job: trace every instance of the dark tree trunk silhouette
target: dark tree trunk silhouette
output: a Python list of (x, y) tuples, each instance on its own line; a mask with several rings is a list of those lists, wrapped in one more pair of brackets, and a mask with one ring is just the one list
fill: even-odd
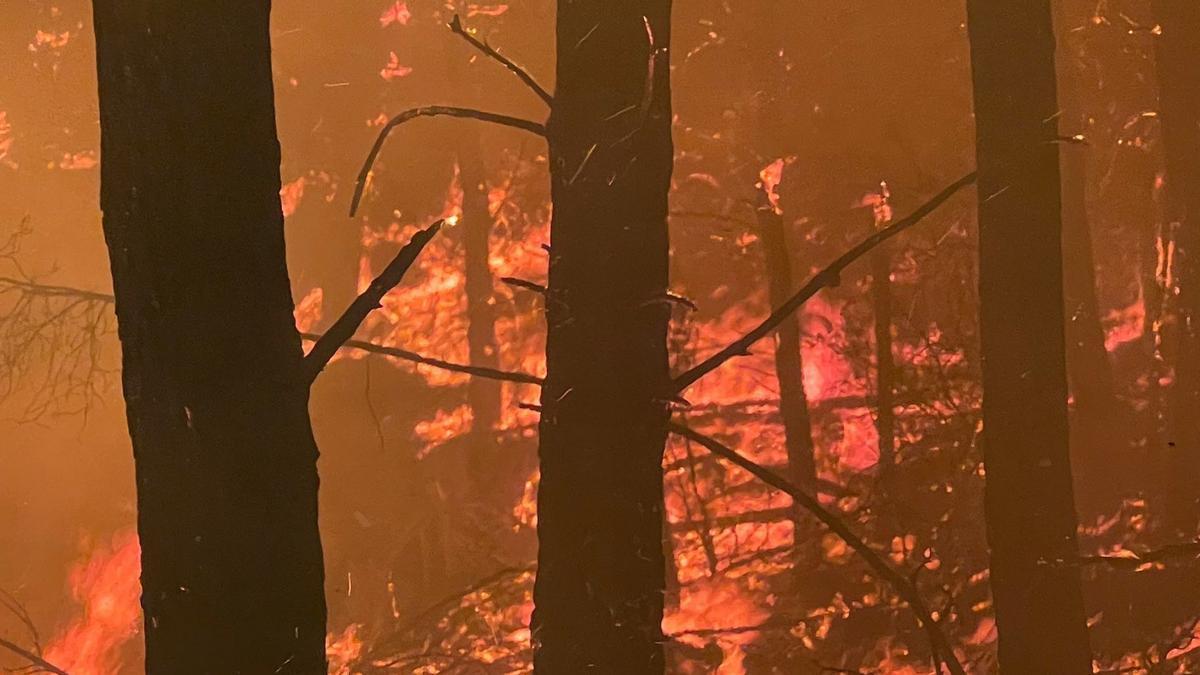
[(672, 167), (670, 81), (666, 50), (670, 40), (670, 0), (559, 0), (557, 24), (557, 90), (549, 123), (553, 216), (547, 319), (547, 379), (542, 395), (539, 507), (539, 562), (532, 624), (536, 672), (553, 675), (589, 672), (627, 675), (664, 672), (662, 618), (664, 585), (662, 461), (670, 386), (666, 345), (668, 261), (667, 197)]
[[(789, 28), (778, 5), (765, 3), (745, 8), (752, 13), (741, 37), (747, 53), (746, 65), (753, 88), (750, 93), (753, 115), (746, 121), (754, 126), (750, 135), (760, 163), (783, 160), (777, 185), (769, 185), (765, 179), (756, 195), (756, 225), (761, 242), (770, 304), (774, 308), (784, 304), (796, 289), (788, 231), (781, 192), (790, 178), (789, 162), (783, 157), (791, 139), (792, 123), (786, 112), (787, 71), (782, 53), (789, 40)], [(775, 367), (779, 390), (780, 417), (784, 428), (790, 480), (815, 495), (816, 471), (810, 412), (803, 382), (802, 338), (799, 317), (791, 316), (778, 328), (775, 343)], [(797, 534), (809, 527), (799, 511), (795, 522)]]
[(304, 379), (285, 260), (269, 37), (270, 2), (161, 3), (145, 0), (95, 1), (102, 138), (102, 204), (123, 354), (123, 382), (136, 466), (147, 667), (148, 673), (323, 673), (325, 624), (322, 555), (317, 526), (317, 452), (308, 417), (308, 382)]
[[(804, 388), (800, 325), (797, 317), (790, 317), (777, 330), (775, 348), (775, 364), (780, 396), (780, 413), (785, 432), (790, 478), (811, 494), (815, 494), (816, 474), (810, 413)], [(795, 289), (784, 218), (767, 200), (765, 193), (760, 192), (760, 203), (756, 211), (758, 233), (761, 238), (768, 283), (768, 295), (771, 307), (778, 307), (785, 303)]]
[(1152, 6), (1163, 33), (1157, 37), (1157, 63), (1160, 93), (1160, 106), (1166, 161), (1166, 218), (1174, 242), (1173, 295), (1168, 292), (1169, 346), (1174, 354), (1175, 379), (1170, 404), (1171, 477), (1169, 517), (1173, 525), (1192, 537), (1195, 533), (1200, 474), (1200, 333), (1196, 323), (1200, 318), (1200, 162), (1200, 82), (1196, 79), (1200, 68), (1200, 5), (1184, 0), (1156, 0)]
[[(494, 222), (489, 205), (489, 196), (481, 135), (475, 124), (464, 124), (456, 133), (456, 156), (459, 183), (463, 192), (461, 231), (464, 255), (465, 291), (467, 302), (467, 344), (470, 364), (490, 368), (499, 367), (499, 355), (495, 329), (497, 315), (494, 300), (494, 275), (490, 267), (490, 238)], [(501, 388), (499, 382), (486, 378), (474, 377), (467, 382), (467, 399), (472, 412), (472, 448), (469, 460), (470, 477), (480, 495), (490, 488), (491, 451), (494, 446), (494, 433), (501, 416)], [(479, 89), (468, 80), (470, 73), (460, 52), (447, 54), (449, 80), (457, 88)]]
[[(464, 192), (462, 221), (465, 256), (465, 284), (467, 300), (469, 362), (473, 365), (495, 368), (499, 365), (495, 329), (496, 313), (493, 301), (493, 275), (489, 263), (489, 242), (493, 221), (489, 208), (488, 191), (484, 177), (484, 167), (478, 131), (472, 127), (463, 130), (459, 138), (458, 161), (460, 182)], [(493, 432), (500, 419), (501, 396), (499, 383), (483, 378), (472, 378), (468, 384), (468, 399), (473, 415), (473, 430), (484, 436)]]
[[(1081, 433), (1076, 443), (1083, 451), (1082, 456), (1104, 461), (1105, 449), (1097, 446), (1111, 441), (1112, 422), (1116, 407), (1112, 369), (1105, 343), (1097, 295), (1094, 250), (1087, 197), (1089, 145), (1067, 144), (1060, 153), (1062, 208), (1063, 272), (1066, 324), (1068, 378), (1076, 409), (1076, 429)], [(1080, 75), (1075, 64), (1075, 55), (1061, 48), (1057, 61), (1059, 94), (1063, 114), (1060, 118), (1060, 135), (1068, 139), (1086, 132), (1088, 118), (1081, 95)], [(1055, 0), (1056, 35), (1063, 36), (1075, 25), (1068, 16), (1066, 1)]]
[[(895, 464), (895, 390), (896, 370), (893, 352), (893, 340), (892, 331), (893, 319), (891, 277), (892, 269), (892, 248), (884, 243), (872, 252), (871, 264), (872, 276), (871, 289), (874, 318), (876, 369), (876, 403), (880, 477), (887, 479)], [(876, 222), (876, 226), (885, 226), (887, 222)]]
[(984, 396), (984, 451), (987, 474), (986, 517), (991, 556), (991, 581), (998, 623), (1000, 664), (1006, 673), (1091, 673), (1091, 659), (1078, 569), (1043, 561), (1075, 558), (1077, 526), (1069, 452), (1064, 322), (1060, 178), (1056, 121), (1055, 44), (1049, 0), (998, 3), (991, 0), (968, 0), (968, 21), (973, 68), (979, 178), (980, 298)]

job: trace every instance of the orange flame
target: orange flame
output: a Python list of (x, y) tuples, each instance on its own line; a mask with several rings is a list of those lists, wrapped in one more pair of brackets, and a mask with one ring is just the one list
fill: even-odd
[(81, 613), (64, 628), (45, 651), (45, 659), (73, 675), (117, 675), (121, 670), (123, 648), (140, 632), (140, 548), (135, 532), (125, 531), (114, 536), (110, 546), (98, 549), (71, 570), (69, 580), (72, 593), (81, 606)]

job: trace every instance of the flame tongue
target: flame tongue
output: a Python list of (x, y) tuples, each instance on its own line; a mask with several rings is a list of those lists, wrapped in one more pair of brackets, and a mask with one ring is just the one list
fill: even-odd
[(115, 675), (122, 670), (125, 647), (139, 633), (141, 612), (140, 603), (140, 548), (135, 532), (125, 531), (114, 536), (111, 545), (93, 551), (86, 560), (76, 564), (70, 573), (69, 582), (73, 596), (80, 604), (80, 613), (57, 636), (45, 651), (45, 659), (73, 675)]

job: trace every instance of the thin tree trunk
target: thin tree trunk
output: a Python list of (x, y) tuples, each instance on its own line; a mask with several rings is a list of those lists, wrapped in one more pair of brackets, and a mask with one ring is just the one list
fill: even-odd
[[(776, 335), (775, 364), (780, 396), (779, 409), (784, 428), (790, 479), (811, 494), (815, 494), (816, 474), (810, 413), (804, 385), (799, 318), (792, 317), (781, 325)], [(795, 291), (793, 274), (783, 215), (779, 213), (760, 190), (760, 203), (756, 211), (758, 231), (762, 241), (770, 305), (774, 307), (782, 306)]]
[(1173, 294), (1168, 311), (1170, 322), (1169, 340), (1174, 356), (1175, 379), (1170, 401), (1171, 477), (1169, 517), (1173, 525), (1191, 537), (1195, 533), (1200, 474), (1200, 331), (1195, 322), (1200, 321), (1200, 145), (1200, 50), (1200, 6), (1189, 0), (1156, 0), (1153, 6), (1163, 34), (1157, 37), (1157, 58), (1160, 93), (1160, 104), (1166, 160), (1166, 219), (1173, 234), (1174, 249)]
[(991, 554), (991, 581), (997, 616), (1000, 664), (1006, 673), (1091, 673), (1091, 659), (1078, 569), (1038, 561), (1073, 558), (1077, 552), (1075, 511), (1069, 450), (1062, 278), (1062, 221), (1056, 120), (1055, 45), (1049, 0), (1024, 0), (1000, 3), (989, 0), (968, 0), (968, 25), (972, 52), (979, 175), (980, 289), (984, 398), (984, 450), (987, 473), (986, 518)]
[[(539, 563), (532, 624), (536, 672), (553, 675), (589, 672), (626, 675), (664, 672), (661, 624), (664, 591), (662, 458), (668, 416), (663, 392), (670, 391), (666, 339), (669, 306), (665, 300), (668, 278), (667, 196), (673, 160), (668, 49), (671, 5), (670, 0), (559, 0), (557, 24), (557, 91), (549, 124), (553, 215), (548, 304), (547, 380), (542, 392), (539, 510)], [(652, 48), (659, 55), (647, 77)]]
[[(490, 266), (490, 238), (494, 222), (490, 209), (481, 137), (476, 125), (466, 124), (456, 135), (456, 149), (459, 183), (463, 192), (461, 227), (465, 261), (465, 292), (467, 300), (467, 342), (470, 365), (499, 368), (499, 355), (495, 329), (497, 315), (494, 300), (494, 276)], [(475, 377), (467, 382), (467, 399), (472, 412), (472, 440), (468, 462), (470, 477), (478, 498), (491, 491), (491, 468), (495, 446), (495, 431), (501, 419), (501, 385), (495, 380)], [(462, 89), (478, 88), (468, 81), (469, 71), (460, 61), (462, 52), (447, 54), (449, 80), (456, 87)]]
[[(1116, 408), (1112, 369), (1105, 342), (1097, 295), (1093, 240), (1088, 210), (1087, 192), (1089, 147), (1080, 145), (1067, 145), (1060, 154), (1062, 200), (1063, 274), (1066, 319), (1067, 361), (1070, 389), (1075, 401), (1077, 427), (1088, 446), (1110, 441), (1111, 421)], [(1057, 61), (1059, 96), (1064, 114), (1060, 116), (1060, 136), (1071, 137), (1086, 132), (1087, 118), (1080, 92), (1079, 74), (1074, 66), (1075, 55), (1062, 49)], [(1057, 35), (1064, 35), (1073, 25), (1066, 10), (1067, 0), (1055, 0)], [(1085, 455), (1102, 461), (1104, 453), (1094, 447), (1088, 447)]]
[(95, 0), (94, 11), (98, 56), (102, 142), (101, 203), (112, 268), (123, 357), (123, 382), (135, 459), (148, 673), (324, 673), (325, 622), (322, 555), (317, 526), (317, 452), (308, 417), (307, 396), (285, 260), (269, 37), (269, 1), (224, 0), (208, 3)]
[[(466, 128), (460, 133), (458, 153), (459, 179), (464, 192), (462, 221), (465, 256), (465, 282), (467, 301), (468, 327), (467, 335), (469, 358), (472, 365), (494, 368), (499, 366), (495, 329), (496, 314), (493, 298), (493, 275), (489, 262), (489, 243), (493, 222), (489, 207), (488, 195), (479, 135), (475, 128)], [(501, 395), (499, 382), (484, 378), (472, 378), (468, 384), (468, 399), (473, 415), (473, 430), (484, 436), (492, 433), (500, 419)]]
[[(876, 366), (876, 394), (877, 416), (876, 423), (878, 438), (880, 477), (886, 480), (891, 473), (895, 463), (895, 364), (893, 354), (892, 326), (893, 322), (891, 279), (892, 265), (891, 247), (885, 243), (877, 248), (872, 254), (871, 262), (872, 276), (871, 290), (874, 313), (874, 323)], [(885, 226), (887, 221), (876, 221), (876, 226)]]

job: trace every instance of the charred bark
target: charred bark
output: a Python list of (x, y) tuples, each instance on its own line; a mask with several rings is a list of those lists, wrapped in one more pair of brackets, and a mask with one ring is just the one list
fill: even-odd
[(1076, 517), (1069, 452), (1062, 267), (1062, 210), (1056, 120), (1055, 43), (1049, 0), (998, 3), (987, 0), (968, 0), (968, 21), (973, 68), (979, 178), (980, 289), (984, 398), (984, 448), (987, 476), (985, 511), (991, 555), (991, 581), (998, 622), (1000, 664), (1006, 673), (1091, 673), (1091, 659), (1078, 570), (1053, 568), (1042, 561), (1076, 555)]
[(1195, 75), (1200, 66), (1200, 5), (1184, 0), (1158, 0), (1152, 5), (1163, 34), (1157, 37), (1157, 64), (1160, 92), (1160, 105), (1166, 162), (1166, 220), (1173, 235), (1173, 289), (1167, 310), (1165, 338), (1174, 355), (1175, 380), (1170, 398), (1170, 500), (1169, 517), (1175, 527), (1191, 536), (1195, 533), (1200, 491), (1196, 487), (1200, 474), (1200, 331), (1195, 322), (1200, 321), (1200, 186), (1200, 87)]
[(269, 37), (270, 2), (169, 3), (99, 0), (94, 3), (102, 137), (102, 204), (123, 354), (123, 381), (135, 461), (148, 673), (323, 673), (325, 625), (322, 554), (317, 525), (317, 449), (313, 438), (285, 258)]
[(553, 675), (589, 672), (628, 675), (664, 672), (661, 625), (664, 585), (662, 457), (670, 386), (666, 342), (669, 307), (665, 297), (668, 279), (667, 196), (672, 169), (671, 108), (668, 54), (671, 2), (667, 0), (559, 0), (557, 24), (557, 89), (549, 122), (553, 213), (548, 314), (547, 369), (540, 446), (539, 563), (532, 624), (536, 672)]

